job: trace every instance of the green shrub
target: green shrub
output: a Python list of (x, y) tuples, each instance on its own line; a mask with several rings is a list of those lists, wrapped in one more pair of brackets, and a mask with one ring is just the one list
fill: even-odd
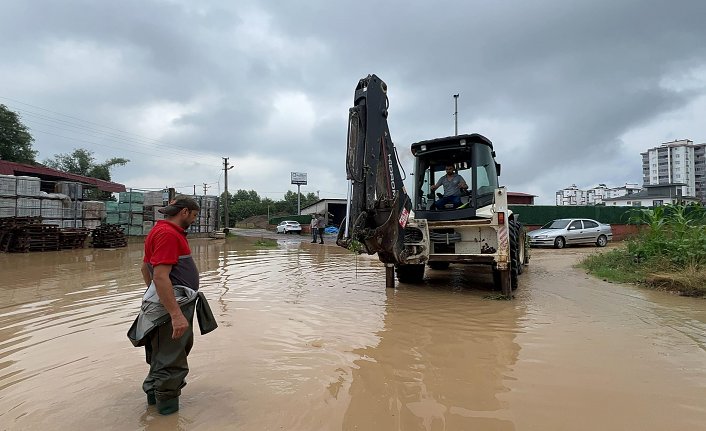
[(652, 209), (635, 209), (630, 219), (631, 223), (645, 225), (646, 229), (627, 243), (627, 250), (639, 261), (651, 260), (655, 258), (665, 259), (674, 265), (681, 266), (691, 265), (697, 267), (706, 264), (706, 213), (701, 205), (666, 205)]

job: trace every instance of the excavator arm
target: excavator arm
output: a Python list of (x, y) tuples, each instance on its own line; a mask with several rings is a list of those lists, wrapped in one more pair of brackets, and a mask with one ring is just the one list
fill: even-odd
[(377, 254), (383, 263), (399, 264), (405, 260), (404, 237), (404, 229), (410, 214), (411, 202), (405, 190), (395, 147), (391, 139), (387, 123), (388, 111), (387, 85), (374, 74), (360, 80), (355, 90), (354, 105), (349, 111), (349, 120), (346, 167), (347, 175), (350, 184), (347, 215), (339, 231), (337, 245), (347, 248), (353, 248), (354, 241), (361, 244), (368, 254)]

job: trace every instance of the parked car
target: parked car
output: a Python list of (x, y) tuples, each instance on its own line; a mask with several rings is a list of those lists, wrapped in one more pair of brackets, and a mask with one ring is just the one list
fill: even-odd
[(591, 219), (556, 219), (537, 230), (532, 231), (528, 233), (531, 246), (552, 246), (559, 249), (572, 244), (595, 244), (599, 247), (605, 247), (608, 241), (612, 239), (612, 230), (610, 225), (601, 223)]
[(295, 232), (300, 234), (302, 230), (300, 223), (296, 221), (283, 221), (278, 225), (276, 227), (276, 233), (282, 233), (286, 234), (291, 232)]

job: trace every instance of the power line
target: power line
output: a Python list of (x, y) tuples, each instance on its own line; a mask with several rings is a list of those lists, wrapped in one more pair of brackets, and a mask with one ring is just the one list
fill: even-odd
[(142, 145), (135, 145), (134, 143), (147, 145), (153, 149), (159, 149), (163, 148), (172, 152), (181, 154), (190, 157), (200, 154), (195, 152), (183, 150), (176, 148), (164, 147), (150, 144), (146, 142), (134, 141), (118, 135), (104, 132), (99, 130), (65, 121), (52, 118), (41, 115), (28, 112), (21, 109), (17, 111), (22, 114), (29, 114), (30, 117), (35, 116), (42, 120), (59, 123), (60, 125), (52, 124), (40, 121), (34, 118), (24, 119), (30, 125), (30, 129), (33, 129), (32, 124), (36, 122), (41, 125), (73, 133), (89, 133), (101, 138), (110, 140), (122, 144), (126, 144), (142, 148)]
[(45, 111), (68, 118), (76, 120), (107, 129), (119, 132), (124, 134), (131, 135), (144, 139), (163, 144), (163, 145), (167, 145), (169, 149), (179, 149), (185, 151), (190, 151), (190, 150), (175, 146), (171, 144), (130, 132), (108, 126), (103, 125), (73, 116), (65, 114), (25, 102), (15, 99), (0, 95), (0, 99), (10, 100), (10, 101)]
[[(183, 157), (171, 156), (167, 154), (161, 154), (147, 153), (139, 151), (122, 148), (118, 148), (108, 145), (73, 137), (69, 137), (42, 130), (36, 129), (34, 130), (38, 132), (43, 133), (61, 138), (100, 146), (122, 151), (130, 152), (149, 156), (157, 158), (177, 160), (183, 161)], [(197, 162), (193, 162), (203, 166), (214, 166), (212, 165), (207, 165)]]

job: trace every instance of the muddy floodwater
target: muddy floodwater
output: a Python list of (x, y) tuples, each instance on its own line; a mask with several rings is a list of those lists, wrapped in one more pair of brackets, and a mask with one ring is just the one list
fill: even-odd
[(597, 252), (594, 247), (533, 251), (531, 265), (521, 277), (515, 301), (491, 300), (490, 276), (462, 267), (427, 272), (424, 285), (384, 289), (384, 269), (375, 257), (357, 256), (332, 244), (310, 244), (307, 238), (279, 235), (277, 247), (256, 247), (257, 234), (227, 240), (192, 239), (192, 250), (201, 273), (202, 288), (220, 325), (214, 333), (196, 337), (190, 360), (191, 369), (178, 413), (164, 418), (147, 405), (140, 385), (147, 371), (142, 349), (132, 347), (125, 335), (138, 310), (144, 288), (139, 269), (143, 245), (133, 244), (118, 250), (78, 250), (24, 254), (0, 254), (0, 430), (232, 430), (706, 430), (706, 301), (604, 282), (572, 267), (584, 254)]

